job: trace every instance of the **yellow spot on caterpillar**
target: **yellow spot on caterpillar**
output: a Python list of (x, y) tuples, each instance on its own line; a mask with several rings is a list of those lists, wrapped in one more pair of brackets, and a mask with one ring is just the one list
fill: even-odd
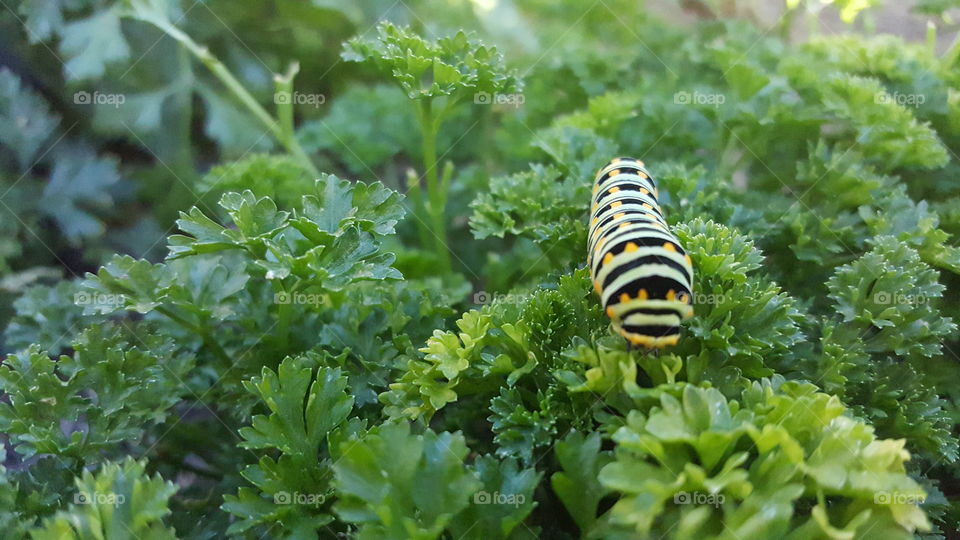
[(620, 174), (620, 170), (618, 169), (614, 169), (613, 171), (612, 169), (608, 175), (608, 178), (611, 178), (616, 176)]
[(619, 228), (625, 228), (629, 226), (631, 224), (629, 223), (623, 223), (619, 225)]
[(599, 190), (600, 186), (598, 185), (594, 185), (592, 192), (595, 195)]
[(606, 310), (606, 313), (608, 317), (612, 319), (615, 318), (615, 312), (613, 306), (609, 306)]
[(614, 208), (616, 208), (622, 205), (622, 203), (621, 201), (618, 201), (611, 203), (611, 207)]
[(692, 260), (688, 253), (684, 258), (687, 263), (687, 264), (692, 266)]
[(679, 338), (678, 334), (674, 336), (667, 337), (665, 338), (661, 338), (662, 347), (663, 346), (672, 345), (676, 345), (678, 342)]
[(623, 160), (620, 158), (613, 158), (610, 163), (613, 164), (618, 163)]
[(637, 298), (640, 300), (646, 300), (650, 297), (646, 289), (640, 289)]
[(601, 289), (600, 282), (598, 281), (594, 281), (593, 285), (596, 293), (599, 294), (601, 293)]
[(662, 247), (667, 251), (676, 252), (676, 248), (672, 243), (666, 242), (665, 242)]
[(658, 188), (654, 188), (654, 195), (658, 200), (659, 198), (659, 193)]
[(591, 225), (596, 225), (596, 224), (599, 220), (599, 218), (598, 217), (594, 217), (591, 222)]
[(622, 293), (619, 298), (621, 303), (625, 303), (630, 301), (631, 298), (630, 298), (629, 294), (626, 293)]
[(612, 187), (611, 189), (610, 187), (609, 193), (612, 194), (618, 193), (620, 190), (620, 188), (618, 187)]
[(628, 242), (625, 247), (625, 251), (628, 252), (633, 252), (638, 250), (638, 246), (633, 242)]
[(638, 165), (642, 167), (645, 167), (645, 165), (643, 161), (637, 160)]
[(612, 253), (608, 253), (604, 256), (603, 260), (603, 264), (606, 265), (610, 263), (613, 260), (614, 256)]
[(614, 219), (619, 219), (625, 216), (626, 214), (622, 212), (618, 213), (617, 212), (614, 216)]
[(649, 337), (645, 336), (637, 335), (634, 334), (629, 336), (628, 338), (632, 344), (637, 345), (641, 345), (650, 346), (651, 341)]
[(604, 236), (599, 241), (597, 245), (598, 248), (604, 244), (607, 241), (608, 237)]
[(648, 195), (649, 193), (649, 191), (645, 188), (640, 188), (640, 193), (643, 195)]
[(676, 299), (676, 295), (675, 290), (671, 289), (667, 292), (666, 296), (666, 300), (671, 301), (677, 300)]
[(596, 203), (594, 203), (591, 208), (591, 212), (595, 212), (598, 207), (598, 204)]
[(650, 177), (645, 173), (641, 171), (638, 171), (638, 174), (641, 178), (646, 179)]
[(649, 203), (643, 203), (642, 205), (645, 209), (650, 210), (654, 209), (653, 208)]

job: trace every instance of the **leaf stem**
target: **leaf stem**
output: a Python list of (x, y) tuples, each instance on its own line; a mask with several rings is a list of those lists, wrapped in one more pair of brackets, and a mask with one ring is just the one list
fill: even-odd
[(288, 347), (289, 335), (289, 331), (292, 314), (292, 296), (298, 288), (295, 284), (288, 292), (280, 281), (274, 281), (274, 291), (279, 294), (284, 294), (291, 295), (287, 302), (277, 302), (278, 308), (278, 317), (277, 328), (274, 335), (282, 351), (286, 351)]
[(277, 106), (277, 113), (279, 120), (281, 135), (284, 139), (291, 139), (295, 137), (294, 128), (293, 85), (293, 79), (299, 71), (299, 63), (293, 61), (285, 74), (274, 74), (275, 96), (275, 102)]
[(406, 192), (412, 206), (412, 212), (415, 217), (415, 222), (418, 234), (420, 245), (425, 248), (431, 244), (431, 230), (427, 222), (428, 218), (425, 214), (425, 206), (420, 180), (415, 170), (411, 169), (407, 170), (406, 187)]
[[(293, 132), (292, 103), (286, 108), (278, 111), (281, 117), (279, 122), (255, 99), (221, 61), (212, 54), (207, 47), (198, 44), (188, 35), (165, 18), (151, 14), (146, 14), (135, 11), (129, 15), (136, 19), (153, 25), (182, 45), (213, 73), (234, 97), (269, 130), (276, 140), (314, 176), (319, 177), (319, 171), (299, 143)], [(295, 70), (280, 78), (289, 76), (289, 83), (292, 88), (292, 80)]]
[(449, 251), (446, 240), (446, 227), (445, 214), (446, 194), (440, 180), (437, 168), (437, 142), (440, 124), (443, 115), (435, 116), (432, 107), (432, 99), (428, 98), (419, 101), (418, 115), (421, 131), (421, 146), (424, 164), (424, 172), (427, 182), (427, 199), (425, 203), (427, 213), (430, 219), (430, 226), (434, 239), (434, 249), (443, 274), (449, 273), (451, 269), (451, 263)]

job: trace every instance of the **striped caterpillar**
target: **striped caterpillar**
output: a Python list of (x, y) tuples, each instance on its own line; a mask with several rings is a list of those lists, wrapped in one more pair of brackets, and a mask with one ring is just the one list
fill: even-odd
[(681, 320), (693, 316), (692, 291), (693, 272), (691, 260), (676, 238), (669, 230), (658, 202), (659, 193), (654, 181), (641, 161), (631, 158), (615, 158), (598, 172), (594, 186), (588, 242), (588, 263), (594, 288), (600, 296), (603, 307), (612, 322), (614, 329), (633, 345), (656, 349), (675, 344), (679, 341)]

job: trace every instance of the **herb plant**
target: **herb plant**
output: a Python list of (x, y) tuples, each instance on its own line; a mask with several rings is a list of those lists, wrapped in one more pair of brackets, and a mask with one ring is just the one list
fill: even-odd
[[(97, 2), (13, 2), (0, 16), (5, 46), (0, 71), (0, 311), (5, 359), (0, 364), (0, 528), (9, 538), (338, 538), (389, 539), (676, 538), (759, 539), (950, 538), (960, 531), (960, 345), (956, 323), (960, 285), (960, 47), (949, 1), (917, 1), (907, 18), (929, 24), (926, 35), (899, 36), (876, 31), (892, 3), (787, 1), (772, 21), (753, 2), (685, 2), (682, 22), (631, 0), (475, 2), (358, 2), (108, 0)], [(611, 329), (584, 268), (591, 181), (597, 168), (619, 154), (642, 158), (656, 179), (668, 222), (694, 262), (694, 317), (684, 323), (680, 342), (658, 354), (629, 348)]]

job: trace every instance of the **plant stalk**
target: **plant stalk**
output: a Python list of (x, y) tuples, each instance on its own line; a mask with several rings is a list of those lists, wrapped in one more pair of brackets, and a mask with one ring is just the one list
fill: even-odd
[(423, 99), (420, 103), (418, 118), (422, 132), (421, 145), (427, 189), (426, 211), (430, 221), (430, 228), (434, 238), (434, 249), (443, 274), (449, 273), (451, 269), (451, 263), (449, 251), (446, 240), (446, 229), (445, 212), (446, 194), (440, 180), (437, 168), (437, 141), (441, 118), (435, 117), (430, 99)]
[[(319, 178), (320, 172), (298, 142), (292, 131), (292, 103), (286, 111), (281, 111), (281, 123), (276, 120), (246, 89), (221, 61), (212, 54), (207, 47), (197, 44), (191, 37), (167, 20), (157, 17), (134, 16), (138, 19), (153, 25), (182, 45), (210, 70), (230, 92), (242, 104), (269, 130), (276, 140), (314, 176)], [(284, 115), (289, 115), (289, 129), (284, 128)], [(292, 87), (292, 73), (289, 82)]]

